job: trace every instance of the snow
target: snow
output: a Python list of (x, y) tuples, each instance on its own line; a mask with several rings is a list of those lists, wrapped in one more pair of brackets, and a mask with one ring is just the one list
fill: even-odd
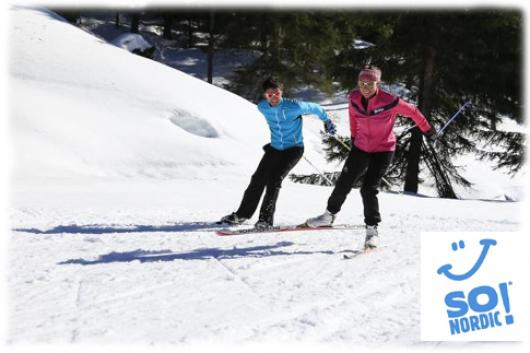
[[(186, 49), (162, 47), (155, 54), (154, 59), (167, 65), (200, 79), (205, 80), (207, 79), (208, 68), (207, 53), (201, 49), (195, 48)], [(215, 52), (213, 59), (213, 85), (222, 86), (230, 83), (234, 74), (234, 71), (243, 66), (253, 63), (260, 55), (257, 51), (238, 49), (226, 49)]]
[[(221, 189), (214, 183), (202, 183), (198, 193), (196, 181), (184, 181), (109, 183), (92, 183), (90, 190), (71, 186), (70, 190), (15, 190), (20, 196), (12, 220), (15, 231), (9, 249), (12, 272), (9, 281), (11, 292), (11, 342), (117, 342), (126, 337), (132, 342), (167, 343), (225, 340), (240, 342), (293, 340), (374, 344), (417, 343), (419, 335), (419, 235), (422, 230), (517, 230), (519, 217), (517, 204), (471, 201), (439, 200), (389, 194), (381, 196), (385, 221), (380, 229), (387, 247), (372, 255), (351, 262), (340, 260), (341, 255), (362, 246), (363, 237), (360, 231), (343, 231), (271, 234), (245, 237), (217, 237), (199, 223), (216, 219), (220, 210), (230, 210), (242, 190), (240, 183), (224, 183)], [(282, 192), (278, 209), (278, 224), (304, 221), (305, 216), (321, 212), (331, 189), (290, 183)], [(350, 198), (337, 219), (338, 223), (361, 223), (360, 198), (356, 191)], [(216, 201), (207, 196), (216, 193)]]
[(497, 130), (501, 131), (514, 132), (524, 133), (526, 134), (528, 133), (528, 129), (526, 124), (518, 124), (515, 120), (506, 118), (505, 117), (497, 127)]
[[(156, 46), (153, 59), (202, 80), (207, 80), (208, 70), (207, 52), (198, 48), (181, 48), (172, 40), (168, 40), (161, 37), (162, 30), (160, 26), (149, 25), (142, 23), (139, 27), (139, 33), (133, 37), (146, 42), (149, 47)], [(216, 51), (213, 58), (213, 84), (220, 87), (230, 83), (235, 71), (240, 67), (251, 64), (261, 55), (258, 51), (243, 49), (222, 49)], [(110, 43), (129, 38), (129, 26), (115, 27), (114, 19), (100, 13), (93, 13), (87, 12), (87, 16), (83, 17), (79, 27)], [(204, 33), (195, 33), (196, 37)], [(143, 50), (147, 49), (144, 44)], [(130, 48), (131, 53), (134, 48)]]
[[(515, 202), (437, 199), (381, 192), (380, 201), (384, 222), (380, 225), (383, 249), (347, 262), (341, 256), (362, 247), (363, 231), (345, 230), (219, 237), (211, 231), (211, 222), (234, 210), (262, 153), (261, 146), (268, 141), (268, 128), (255, 106), (242, 98), (169, 67), (116, 48), (63, 21), (44, 9), (12, 8), (10, 54), (10, 125), (15, 161), (10, 183), (8, 282), (8, 343), (115, 343), (144, 344), (187, 343), (344, 343), (364, 346), (436, 348), (437, 344), (419, 342), (419, 238), (422, 231), (472, 230), (511, 231), (520, 229), (521, 205)], [(276, 224), (294, 224), (323, 211), (331, 188), (284, 182), (277, 209)], [(317, 118), (305, 117), (306, 156), (317, 165), (324, 166)], [(363, 222), (359, 191), (353, 190), (335, 222), (354, 224)], [(300, 161), (294, 172), (311, 172), (310, 166)], [(345, 118), (341, 118), (340, 131), (346, 131)]]
[(357, 49), (366, 49), (375, 46), (375, 44), (365, 41), (361, 39), (355, 39), (353, 45), (354, 48)]
[(124, 33), (115, 38), (112, 42), (115, 46), (126, 49), (131, 52), (135, 50), (143, 51), (154, 47), (144, 39), (142, 35), (134, 33)]
[[(136, 56), (98, 40), (84, 32), (57, 20), (52, 21), (49, 14), (30, 10), (15, 9), (14, 16), (25, 13), (17, 18), (17, 26), (13, 31), (19, 40), (12, 42), (11, 68), (12, 99), (16, 102), (13, 114), (13, 129), (19, 138), (15, 140), (17, 168), (21, 168), (20, 175), (27, 177), (38, 175), (62, 175), (68, 168), (70, 173), (106, 176), (120, 176), (155, 175), (163, 177), (183, 176), (193, 172), (188, 166), (200, 169), (204, 165), (226, 165), (235, 168), (232, 156), (237, 154), (241, 165), (251, 162), (260, 152), (260, 144), (266, 144), (267, 136), (262, 119), (254, 105), (237, 96), (153, 61)], [(39, 19), (47, 24), (38, 34), (31, 29), (31, 22)], [(188, 128), (195, 119), (200, 130)], [(32, 96), (32, 104), (22, 104), (28, 96)], [(218, 138), (204, 139), (205, 132)], [(70, 50), (63, 50), (66, 40)], [(122, 65), (125, 59), (131, 65)], [(220, 118), (229, 124), (221, 124)], [(237, 124), (238, 129), (230, 128)]]

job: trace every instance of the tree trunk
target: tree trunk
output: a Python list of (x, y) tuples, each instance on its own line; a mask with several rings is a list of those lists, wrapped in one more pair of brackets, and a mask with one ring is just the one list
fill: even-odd
[(209, 14), (208, 26), (209, 32), (208, 44), (207, 61), (208, 66), (207, 71), (208, 83), (212, 84), (213, 82), (213, 67), (214, 49), (215, 51), (214, 44), (214, 13), (212, 10)]
[[(423, 64), (423, 74), (420, 80), (420, 86), (419, 107), (426, 117), (430, 117), (433, 109), (434, 82), (436, 50), (433, 46), (427, 46), (424, 53)], [(412, 134), (411, 143), (407, 160), (407, 171), (405, 183), (405, 192), (417, 193), (419, 181), (419, 165), (423, 143), (423, 137), (421, 132), (418, 128), (414, 128)], [(435, 179), (438, 192), (440, 197), (451, 198), (457, 198), (449, 179), (447, 175), (444, 171), (441, 163), (433, 146), (426, 143), (426, 152), (431, 171)]]
[(272, 32), (270, 44), (270, 52), (272, 60), (272, 63), (277, 64), (281, 63), (280, 52), (280, 39), (281, 33), (280, 23), (281, 22), (272, 20), (277, 23), (272, 24), (271, 32)]
[[(432, 95), (434, 75), (434, 71), (435, 49), (432, 47), (427, 47), (424, 53), (423, 64), (423, 74), (420, 79), (420, 83), (419, 108), (427, 118), (430, 116), (432, 109)], [(419, 177), (419, 167), (423, 137), (421, 132), (418, 128), (414, 128), (412, 131), (411, 141), (408, 153), (406, 177), (404, 189), (405, 192), (416, 193), (418, 192)]]
[(131, 21), (131, 25), (130, 32), (133, 33), (138, 33), (139, 31), (139, 26), (140, 18), (139, 14), (133, 14), (132, 17)]
[(407, 154), (407, 163), (406, 176), (404, 188), (404, 192), (412, 193), (416, 194), (418, 191), (419, 177), (419, 164), (423, 137), (421, 131), (417, 128), (412, 129), (409, 150)]
[(490, 113), (490, 126), (491, 130), (496, 131), (497, 131), (496, 121), (497, 122), (496, 116), (496, 112), (494, 111)]
[(164, 15), (163, 17), (164, 19), (163, 39), (172, 39), (172, 31), (173, 17), (170, 15)]
[(259, 31), (260, 45), (260, 49), (265, 57), (268, 56), (270, 50), (269, 49), (270, 44), (269, 41), (268, 18), (266, 14), (263, 14), (263, 15), (256, 18), (256, 22), (259, 23)]
[(116, 12), (115, 19), (115, 28), (118, 29), (119, 29), (120, 25), (120, 13), (118, 12)]
[(188, 20), (187, 33), (188, 31), (187, 36), (188, 41), (187, 44), (187, 48), (192, 48), (193, 44), (193, 23), (191, 17), (189, 17)]

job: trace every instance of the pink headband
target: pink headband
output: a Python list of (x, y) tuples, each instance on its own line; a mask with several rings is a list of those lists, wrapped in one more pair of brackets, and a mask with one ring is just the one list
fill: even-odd
[(358, 79), (362, 81), (380, 81), (381, 77), (381, 71), (376, 69), (363, 69), (359, 74), (359, 75)]

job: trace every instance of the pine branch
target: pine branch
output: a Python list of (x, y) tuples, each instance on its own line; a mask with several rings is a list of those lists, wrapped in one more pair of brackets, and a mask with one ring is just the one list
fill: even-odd
[(507, 169), (509, 174), (514, 175), (520, 170), (524, 162), (524, 153), (526, 141), (525, 134), (517, 132), (498, 131), (488, 130), (477, 131), (476, 135), (480, 138), (485, 139), (488, 146), (495, 146), (496, 151), (476, 149), (478, 151), (480, 160), (489, 160), (499, 163), (493, 168), (496, 170), (504, 168)]
[[(291, 174), (290, 173), (289, 178), (293, 181), (299, 183), (315, 185), (326, 186), (333, 186), (338, 178), (341, 172), (325, 172), (324, 174), (326, 178), (319, 174), (318, 173), (305, 175)], [(329, 185), (328, 179), (333, 182), (333, 185)]]

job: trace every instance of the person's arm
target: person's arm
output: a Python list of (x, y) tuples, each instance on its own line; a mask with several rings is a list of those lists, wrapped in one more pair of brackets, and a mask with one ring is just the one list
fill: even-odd
[(336, 131), (336, 127), (335, 125), (328, 116), (323, 107), (318, 104), (314, 103), (306, 102), (297, 102), (300, 110), (300, 115), (307, 114), (313, 114), (318, 116), (324, 123), (324, 128), (326, 132), (331, 135), (335, 135)]
[(263, 115), (265, 115), (264, 111), (263, 110), (263, 104), (261, 100), (260, 103), (259, 101), (257, 105), (256, 105), (259, 112)]
[(312, 114), (317, 116), (324, 122), (330, 120), (326, 112), (321, 105), (315, 103), (298, 101), (297, 103), (298, 103), (300, 111), (300, 115), (307, 114)]
[(350, 127), (352, 143), (355, 138), (356, 133), (357, 129), (357, 124), (355, 112), (351, 100), (351, 96), (349, 99), (349, 106), (348, 104), (349, 112)]
[(399, 99), (399, 102), (396, 108), (397, 113), (404, 116), (412, 119), (415, 123), (417, 127), (421, 130), (423, 134), (427, 135), (434, 131), (434, 130), (419, 109), (415, 106), (411, 104), (406, 102), (402, 99)]

